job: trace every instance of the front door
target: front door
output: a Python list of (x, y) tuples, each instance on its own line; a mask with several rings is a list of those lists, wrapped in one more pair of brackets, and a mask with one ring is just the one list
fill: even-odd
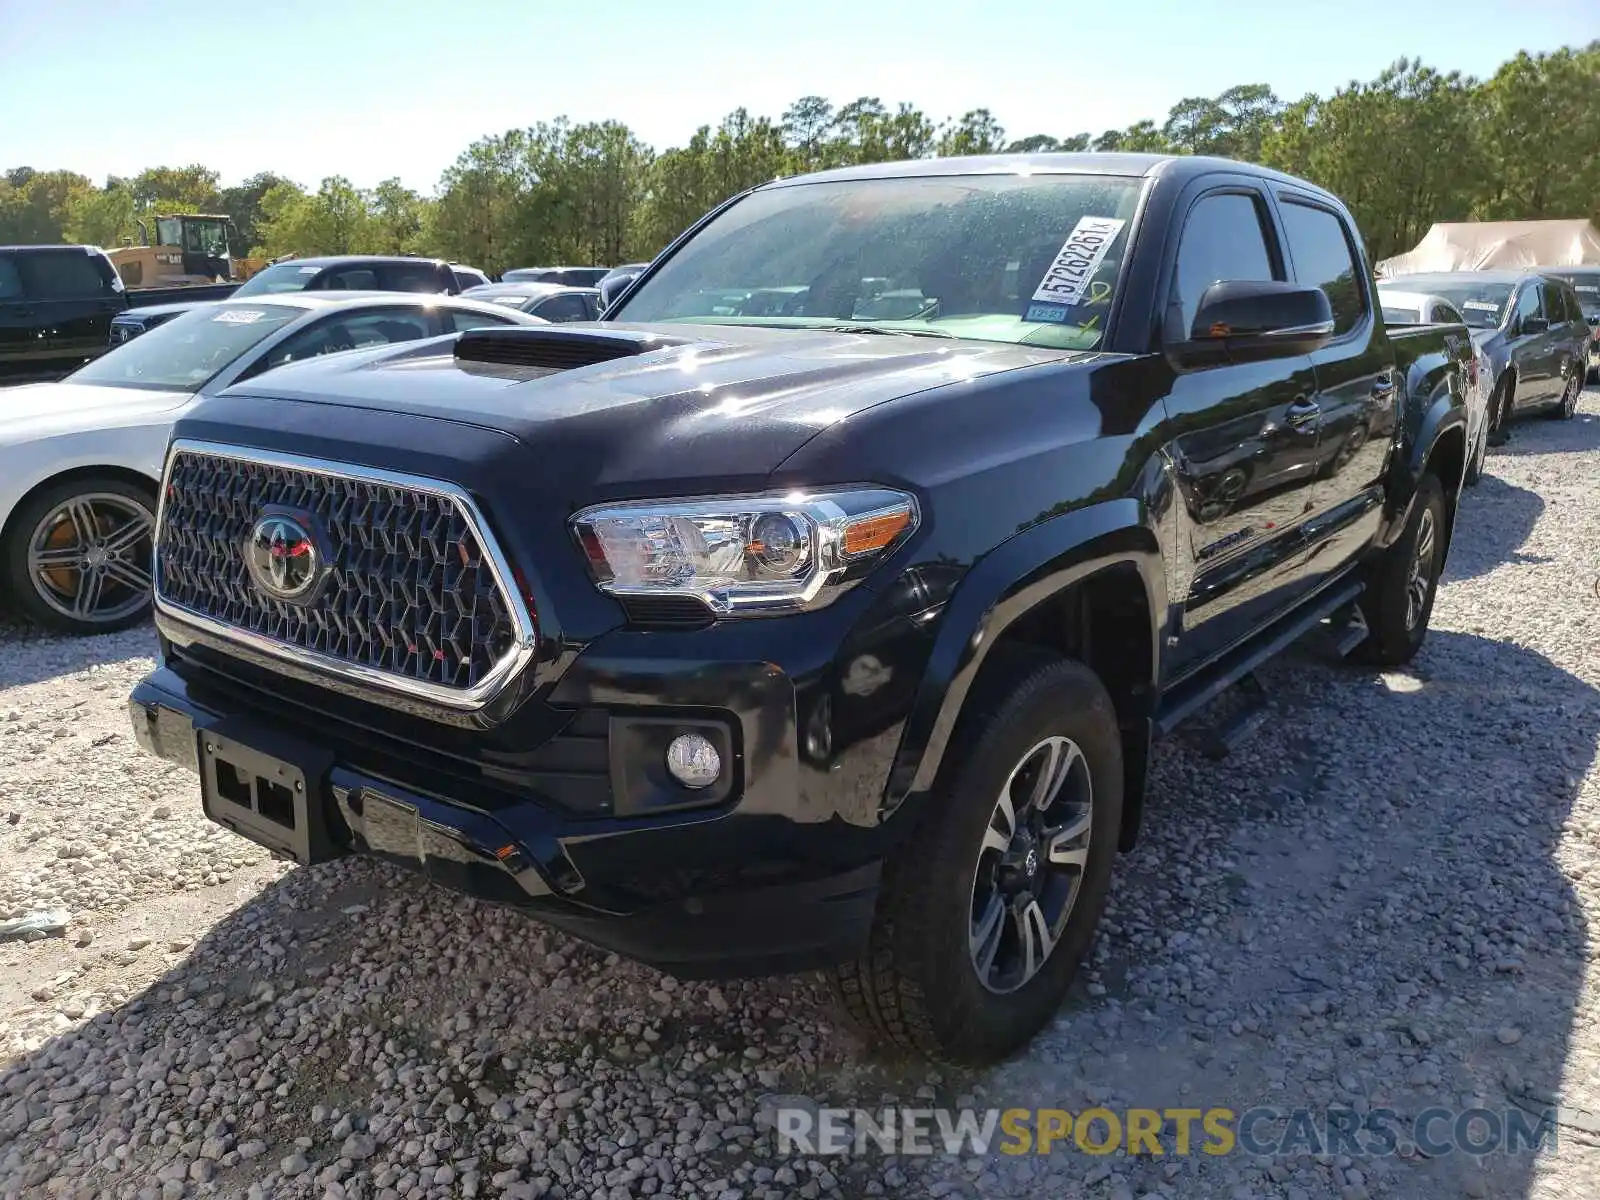
[(1510, 362), (1516, 372), (1514, 405), (1517, 409), (1544, 404), (1549, 399), (1553, 387), (1548, 320), (1544, 314), (1542, 290), (1537, 281), (1530, 280), (1521, 285), (1516, 296), (1508, 330)]
[[(1180, 569), (1174, 595), (1182, 599), (1181, 622), (1165, 666), (1170, 680), (1196, 667), (1254, 631), (1301, 593), (1302, 523), (1310, 507), (1318, 440), (1313, 414), (1314, 375), (1309, 357), (1294, 356), (1277, 360), (1208, 366), (1179, 372), (1167, 400), (1169, 418), (1179, 433), (1168, 446), (1182, 497), (1190, 558)], [(1213, 282), (1286, 279), (1284, 261), (1263, 195), (1251, 185), (1208, 191), (1193, 202), (1184, 219), (1175, 263), (1169, 330), (1190, 331), (1202, 294)]]

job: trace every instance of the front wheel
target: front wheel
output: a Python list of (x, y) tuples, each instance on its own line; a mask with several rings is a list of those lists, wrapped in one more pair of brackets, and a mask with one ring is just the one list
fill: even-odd
[(1407, 525), (1398, 538), (1375, 563), (1359, 603), (1370, 633), (1357, 652), (1363, 660), (1388, 667), (1402, 665), (1412, 660), (1425, 639), (1445, 554), (1447, 509), (1443, 487), (1437, 476), (1430, 472), (1420, 478)]
[(835, 969), (833, 987), (848, 1015), (869, 1034), (937, 1061), (974, 1067), (996, 1062), (1027, 1042), (1055, 1014), (1088, 948), (1109, 887), (1122, 810), (1122, 753), (1113, 701), (1095, 674), (1075, 661), (1048, 660), (1021, 664), (969, 702), (979, 706), (962, 724), (951, 747), (971, 746), (942, 772), (918, 829), (885, 866), (882, 889), (868, 945), (860, 957)]
[(1484, 467), (1490, 434), (1489, 421), (1486, 415), (1475, 450), (1465, 468), (1463, 479), (1464, 483), (1470, 486), (1477, 486), (1482, 480)]
[(115, 478), (83, 478), (50, 486), (15, 509), (4, 546), (0, 546), (0, 565), (11, 597), (26, 616), (49, 628), (72, 634), (97, 634), (125, 628), (144, 620), (151, 606), (151, 562), (155, 520), (155, 500), (149, 491)]

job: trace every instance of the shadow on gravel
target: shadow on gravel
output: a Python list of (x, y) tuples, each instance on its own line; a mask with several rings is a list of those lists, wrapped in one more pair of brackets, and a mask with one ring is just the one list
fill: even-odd
[[(1590, 452), (1600, 449), (1600, 415), (1581, 411), (1568, 421), (1549, 419), (1537, 413), (1515, 419), (1509, 427), (1510, 436), (1507, 444), (1490, 449), (1487, 469), (1492, 471), (1494, 457)], [(1593, 401), (1598, 390), (1590, 388), (1585, 397)]]
[(1454, 537), (1443, 582), (1471, 579), (1507, 564), (1533, 564), (1547, 561), (1543, 556), (1522, 554), (1521, 547), (1526, 543), (1545, 507), (1545, 500), (1536, 493), (1486, 473), (1476, 487), (1464, 489)]
[(23, 686), (48, 680), (60, 675), (77, 674), (93, 666), (104, 666), (136, 659), (153, 657), (156, 651), (154, 624), (145, 623), (124, 631), (90, 637), (72, 637), (49, 632), (0, 610), (0, 689)]

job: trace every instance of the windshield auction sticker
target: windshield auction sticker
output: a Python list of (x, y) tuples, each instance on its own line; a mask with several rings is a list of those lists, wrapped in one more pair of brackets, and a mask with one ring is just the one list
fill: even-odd
[(1126, 222), (1122, 219), (1087, 216), (1081, 218), (1055, 258), (1031, 297), (1035, 304), (1058, 305), (1069, 309), (1082, 303), (1090, 282)]
[(260, 320), (266, 313), (256, 310), (222, 309), (213, 316), (212, 320), (217, 323), (250, 324)]

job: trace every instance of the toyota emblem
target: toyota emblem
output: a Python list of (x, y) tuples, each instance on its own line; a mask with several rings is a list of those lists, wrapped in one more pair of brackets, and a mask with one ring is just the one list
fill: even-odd
[(269, 598), (290, 603), (302, 601), (311, 594), (322, 576), (323, 558), (310, 531), (294, 517), (273, 513), (258, 520), (245, 540), (244, 553), (246, 567), (256, 586)]

